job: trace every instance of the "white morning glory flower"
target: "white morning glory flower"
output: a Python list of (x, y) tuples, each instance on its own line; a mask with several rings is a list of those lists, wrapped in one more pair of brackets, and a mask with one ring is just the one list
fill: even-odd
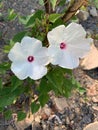
[(76, 68), (79, 64), (79, 58), (83, 58), (87, 53), (90, 49), (90, 44), (93, 40), (90, 38), (86, 38), (86, 33), (82, 26), (76, 23), (72, 23), (70, 24), (66, 27), (63, 25), (61, 25), (53, 29), (52, 31), (48, 32), (47, 36), (49, 43), (49, 45), (48, 50), (51, 62), (53, 65), (57, 65), (61, 67), (71, 69)]
[(19, 43), (17, 42), (10, 51), (8, 55), (9, 58), (12, 62), (11, 69), (16, 76), (20, 79), (22, 80), (28, 78), (26, 77), (30, 77), (32, 79), (36, 80), (42, 78), (45, 74), (46, 76), (47, 71), (47, 68), (45, 66), (49, 63), (48, 60), (47, 49), (46, 47), (42, 47), (42, 45), (41, 41), (37, 40), (37, 39), (26, 36), (22, 39), (21, 43)]

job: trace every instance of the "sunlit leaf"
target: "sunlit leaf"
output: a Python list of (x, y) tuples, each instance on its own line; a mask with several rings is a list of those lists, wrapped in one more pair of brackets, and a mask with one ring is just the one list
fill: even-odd
[(58, 14), (54, 13), (56, 14), (50, 14), (49, 19), (49, 21), (53, 23), (62, 16), (62, 14)]
[(35, 23), (36, 19), (37, 19), (41, 20), (43, 12), (42, 10), (39, 10), (37, 11), (31, 16), (26, 25), (28, 27), (29, 26), (33, 26)]
[(8, 12), (8, 18), (7, 19), (11, 21), (14, 20), (16, 20), (14, 19), (18, 16), (17, 15), (14, 10), (15, 9), (9, 9)]
[(50, 0), (50, 1), (52, 5), (54, 11), (57, 1), (57, 0)]

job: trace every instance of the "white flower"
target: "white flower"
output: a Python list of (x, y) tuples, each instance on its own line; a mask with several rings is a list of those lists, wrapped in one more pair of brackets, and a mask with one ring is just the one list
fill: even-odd
[(78, 24), (74, 23), (69, 24), (66, 28), (64, 25), (61, 25), (53, 29), (52, 31), (48, 32), (47, 36), (49, 43), (49, 45), (48, 50), (51, 61), (52, 64), (55, 65), (62, 66), (60, 67), (71, 69), (76, 68), (79, 64), (79, 58), (83, 58), (87, 53), (90, 49), (90, 44), (93, 40), (90, 38), (86, 38), (86, 33), (82, 26)]
[(12, 62), (11, 69), (16, 76), (20, 79), (22, 80), (28, 78), (26, 77), (30, 77), (32, 79), (36, 80), (42, 78), (45, 74), (46, 76), (47, 70), (48, 69), (44, 66), (48, 64), (48, 60), (47, 49), (46, 47), (42, 47), (42, 45), (41, 41), (38, 40), (34, 38), (31, 38), (27, 36), (26, 36), (22, 39), (21, 43), (18, 43), (18, 41), (10, 51), (8, 55), (9, 58)]

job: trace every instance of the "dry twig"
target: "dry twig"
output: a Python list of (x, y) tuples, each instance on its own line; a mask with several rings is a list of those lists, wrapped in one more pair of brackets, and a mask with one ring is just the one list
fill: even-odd
[(71, 5), (62, 18), (64, 22), (66, 22), (71, 19), (72, 15), (73, 17), (77, 11), (80, 7), (84, 5), (84, 6), (88, 4), (88, 0), (74, 0), (74, 3)]
[(46, 13), (49, 14), (53, 12), (52, 6), (51, 5), (50, 0), (44, 0), (44, 4)]

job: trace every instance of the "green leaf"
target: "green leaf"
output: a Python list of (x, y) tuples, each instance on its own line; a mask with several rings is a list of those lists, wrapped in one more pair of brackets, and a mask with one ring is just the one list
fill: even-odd
[(72, 80), (73, 79), (69, 79), (65, 78), (62, 89), (63, 96), (67, 97), (68, 98), (71, 94), (71, 92), (74, 87)]
[(11, 120), (12, 112), (11, 110), (8, 110), (4, 112), (4, 115), (5, 119), (9, 120), (10, 118)]
[(12, 93), (16, 88), (17, 90), (17, 86), (18, 88), (21, 84), (22, 86), (23, 81), (19, 80), (16, 76), (12, 76), (11, 78), (11, 82), (12, 90), (11, 89)]
[(40, 94), (39, 97), (39, 101), (42, 107), (44, 107), (44, 105), (48, 102), (49, 98), (49, 96), (46, 92), (46, 94)]
[(57, 0), (50, 0), (50, 1), (52, 5), (53, 10), (55, 10), (55, 5), (56, 7)]
[(2, 80), (3, 79), (0, 79), (0, 89), (1, 91), (3, 87)]
[(36, 20), (37, 19), (41, 20), (42, 18), (43, 11), (41, 10), (36, 11), (32, 16), (31, 16), (26, 25), (27, 27), (32, 26), (35, 24)]
[(49, 17), (49, 21), (53, 23), (58, 19), (63, 16), (61, 15), (63, 14), (59, 14), (53, 13), (55, 14), (50, 14)]
[(34, 103), (36, 102), (32, 102), (31, 105), (31, 111), (33, 115), (35, 113), (39, 110), (40, 106), (41, 105)]
[(43, 0), (39, 0), (39, 4), (43, 6), (44, 5), (44, 1)]
[(55, 68), (46, 75), (46, 77), (51, 84), (52, 84), (52, 89), (55, 91), (59, 91), (57, 92), (61, 93), (61, 90), (63, 83), (65, 70), (59, 67), (57, 67)]
[(18, 117), (18, 121), (20, 121), (26, 118), (26, 113), (21, 111), (20, 110), (17, 114)]
[[(17, 97), (19, 97), (21, 94), (24, 93), (25, 90), (26, 89), (26, 87), (21, 87), (21, 86), (17, 87), (18, 88), (13, 90), (13, 87), (10, 85), (6, 87), (4, 86), (2, 90), (0, 90), (0, 107), (4, 107), (13, 104), (15, 100), (17, 99)], [(13, 91), (12, 91), (13, 90)]]
[(64, 6), (64, 5), (66, 2), (66, 0), (60, 0), (59, 5), (60, 6)]
[(18, 33), (17, 33), (12, 40), (15, 42), (13, 43), (20, 42), (21, 42), (21, 39), (25, 36), (26, 32), (27, 31), (23, 31)]
[(14, 9), (9, 9), (8, 12), (8, 18), (7, 19), (11, 21), (16, 20), (14, 19), (18, 16), (17, 15), (14, 11)]
[(55, 67), (54, 69), (49, 72), (46, 76), (46, 77), (51, 84), (51, 86), (54, 91), (57, 95), (60, 94), (58, 95), (62, 95), (66, 97), (67, 97), (71, 94), (71, 90), (74, 88), (75, 84), (73, 84), (72, 77), (72, 70), (60, 68), (61, 67)]
[(0, 107), (4, 107), (12, 104), (13, 102), (16, 98), (16, 96), (11, 94), (7, 94), (9, 95), (0, 96)]
[(3, 112), (4, 109), (1, 107), (0, 108), (0, 113)]
[(2, 72), (6, 71), (10, 69), (10, 63), (1, 63), (0, 66), (0, 72)]
[(19, 22), (25, 25), (26, 25), (29, 20), (32, 16), (33, 15), (29, 15), (27, 16), (18, 16), (19, 20)]
[(9, 45), (5, 45), (4, 47), (4, 51), (5, 53), (9, 53), (9, 52), (11, 48), (11, 46)]
[(77, 88), (77, 89), (80, 94), (84, 94), (86, 91), (86, 89), (82, 87), (81, 87)]
[(1, 4), (0, 2), (0, 9), (3, 7), (4, 3), (2, 1), (4, 0), (0, 0)]
[(50, 27), (50, 30), (60, 25), (61, 25), (65, 24), (61, 18), (57, 19)]
[(41, 94), (45, 94), (52, 90), (51, 84), (49, 84), (48, 80), (44, 77), (43, 79), (42, 77), (38, 90)]
[(4, 51), (5, 53), (9, 53), (10, 49), (12, 48), (15, 43), (14, 43), (11, 39), (9, 44), (4, 46)]

